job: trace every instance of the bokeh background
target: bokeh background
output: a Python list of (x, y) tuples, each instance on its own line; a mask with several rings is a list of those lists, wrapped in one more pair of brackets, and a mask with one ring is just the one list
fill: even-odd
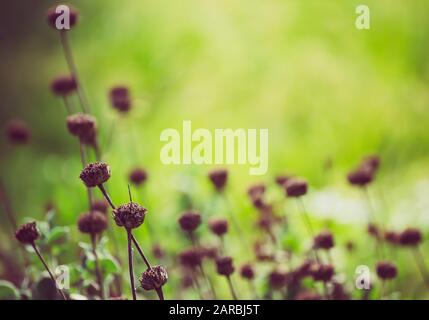
[[(150, 209), (146, 224), (136, 234), (148, 249), (156, 242), (173, 255), (189, 244), (180, 232), (176, 221), (184, 205), (184, 193), (204, 215), (225, 215), (226, 209), (213, 201), (213, 189), (207, 178), (208, 166), (163, 166), (159, 159), (161, 131), (166, 128), (181, 128), (183, 120), (192, 120), (193, 128), (269, 128), (269, 172), (263, 176), (248, 176), (248, 166), (228, 166), (230, 177), (227, 191), (233, 207), (249, 237), (257, 238), (260, 232), (255, 228), (256, 215), (245, 193), (250, 183), (263, 182), (269, 185), (268, 198), (275, 203), (283, 203), (283, 193), (274, 183), (275, 174), (288, 173), (306, 177), (311, 187), (306, 202), (317, 229), (328, 228), (335, 233), (338, 246), (333, 253), (338, 269), (352, 287), (356, 265), (374, 265), (374, 244), (365, 234), (367, 210), (359, 191), (347, 185), (346, 174), (366, 154), (380, 154), (382, 161), (381, 170), (373, 187), (374, 202), (379, 220), (392, 230), (416, 225), (428, 231), (429, 217), (429, 142), (428, 123), (429, 89), (429, 3), (424, 0), (367, 0), (363, 1), (273, 0), (213, 0), (159, 1), (136, 0), (112, 1), (70, 1), (80, 12), (79, 24), (70, 33), (75, 58), (92, 110), (97, 117), (103, 157), (113, 169), (108, 189), (117, 204), (128, 201), (127, 174), (134, 166), (143, 166), (150, 174), (143, 190), (133, 188), (134, 198)], [(68, 248), (59, 248), (55, 260), (69, 265), (80, 241), (87, 241), (75, 228), (77, 216), (86, 209), (86, 192), (78, 177), (81, 168), (77, 141), (68, 134), (65, 124), (65, 111), (61, 100), (50, 93), (49, 84), (56, 75), (68, 72), (57, 34), (46, 23), (46, 11), (55, 1), (10, 1), (2, 1), (0, 12), (0, 124), (2, 128), (12, 118), (24, 119), (31, 126), (32, 138), (28, 146), (18, 147), (9, 144), (5, 136), (0, 139), (0, 160), (1, 176), (19, 221), (46, 219), (45, 203), (55, 204), (54, 225), (69, 226)], [(420, 277), (407, 251), (393, 252), (400, 276), (392, 293), (401, 298), (425, 297)], [(301, 252), (308, 248), (309, 240), (293, 203), (287, 201), (279, 207), (289, 216), (289, 229), (278, 232), (282, 245), (293, 251)], [(130, 86), (134, 109), (123, 118), (109, 105), (108, 90), (117, 83)], [(12, 257), (18, 245), (11, 237), (5, 218), (1, 215), (0, 250), (4, 257)], [(356, 30), (355, 7), (363, 3), (371, 9), (371, 30)], [(166, 296), (177, 296), (181, 272), (174, 270), (174, 262), (166, 261), (171, 270)], [(238, 264), (254, 258), (242, 249), (232, 233), (229, 247)], [(359, 249), (351, 255), (341, 248), (347, 240), (354, 241)], [(201, 236), (207, 243), (217, 240), (202, 227)], [(109, 149), (102, 149), (113, 127), (114, 137)], [(239, 277), (240, 296), (250, 297)], [(226, 283), (218, 282), (219, 290), (228, 298)], [(116, 229), (117, 241), (125, 243), (125, 234)], [(256, 283), (262, 291), (265, 284), (262, 276)], [(194, 292), (186, 292), (183, 297), (195, 298)]]

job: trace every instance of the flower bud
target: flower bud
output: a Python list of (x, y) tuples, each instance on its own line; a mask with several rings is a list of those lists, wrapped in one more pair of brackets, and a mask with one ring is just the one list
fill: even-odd
[(386, 280), (395, 278), (397, 274), (397, 269), (394, 263), (384, 261), (380, 261), (382, 262), (377, 263), (376, 270), (378, 277), (383, 280)]
[(88, 187), (95, 187), (104, 183), (110, 178), (111, 173), (110, 168), (106, 163), (102, 162), (96, 162), (94, 163), (87, 164), (80, 174), (80, 178), (84, 183)]
[(40, 234), (37, 228), (36, 222), (31, 222), (23, 225), (15, 232), (15, 236), (17, 240), (21, 242), (23, 244), (33, 244), (35, 240), (39, 238)]
[(12, 120), (7, 123), (6, 128), (6, 133), (8, 138), (11, 143), (16, 144), (25, 144), (29, 141), (30, 137), (30, 131), (26, 123), (20, 120)]
[(77, 82), (74, 76), (70, 75), (61, 75), (57, 77), (51, 82), (51, 90), (55, 95), (62, 96), (67, 96), (76, 91), (77, 87)]
[(253, 266), (250, 264), (243, 264), (240, 269), (240, 273), (241, 277), (245, 279), (250, 280), (254, 279), (255, 275), (255, 272)]
[(106, 216), (106, 215), (101, 212), (97, 211), (91, 211), (93, 212), (86, 213), (81, 216), (78, 221), (78, 227), (81, 232), (94, 235), (102, 233), (103, 231), (107, 229), (108, 223)]
[(79, 138), (80, 141), (84, 144), (91, 145), (95, 145), (96, 141), (97, 124), (96, 120), (93, 116), (85, 114), (74, 114), (76, 115), (71, 115), (66, 118), (67, 127), (70, 133), (71, 134)]
[(285, 190), (288, 197), (299, 197), (304, 195), (307, 193), (308, 185), (306, 181), (302, 179), (294, 178), (290, 178), (284, 185)]
[(146, 290), (153, 290), (161, 288), (166, 283), (168, 279), (168, 275), (166, 269), (162, 266), (153, 266), (145, 271), (142, 275), (140, 281), (142, 288)]
[(422, 240), (422, 236), (421, 232), (417, 229), (413, 228), (407, 228), (400, 234), (399, 239), (400, 244), (404, 246), (418, 246), (421, 242)]
[(228, 176), (228, 171), (224, 169), (215, 169), (217, 170), (212, 170), (209, 174), (209, 178), (217, 191), (221, 193), (224, 189), (225, 188)]
[(209, 227), (211, 231), (215, 234), (219, 236), (222, 236), (227, 233), (228, 229), (228, 223), (226, 219), (218, 218), (216, 218), (209, 221)]
[(191, 210), (182, 214), (178, 221), (183, 231), (188, 232), (194, 232), (201, 223), (201, 216), (197, 211), (193, 211)]
[(124, 204), (113, 210), (114, 220), (119, 227), (124, 227), (129, 230), (139, 227), (144, 221), (146, 213), (147, 213), (147, 209), (140, 205), (136, 203), (130, 202), (131, 203)]
[(147, 171), (141, 168), (135, 168), (130, 172), (129, 177), (130, 182), (137, 186), (141, 185), (147, 180), (148, 176)]
[(324, 231), (315, 236), (314, 241), (314, 248), (317, 249), (323, 249), (328, 250), (334, 247), (334, 241), (332, 233), (331, 233), (327, 231)]
[(120, 112), (124, 113), (128, 112), (131, 108), (131, 104), (129, 94), (129, 90), (127, 87), (123, 86), (116, 86), (111, 89), (109, 95), (112, 106)]
[(231, 257), (227, 256), (225, 257), (220, 257), (216, 259), (216, 265), (217, 273), (220, 275), (226, 276), (230, 276), (234, 271), (235, 269), (233, 265), (233, 261)]
[[(56, 22), (57, 24), (57, 19), (62, 15), (66, 14), (67, 13), (59, 12), (57, 14), (57, 6), (52, 6), (54, 7), (49, 8), (47, 14), (47, 19), (48, 23), (52, 28), (57, 29)], [(76, 24), (78, 20), (78, 14), (77, 10), (72, 7), (68, 5), (69, 11), (69, 18), (70, 28), (74, 27)], [(66, 30), (68, 29), (63, 29)]]

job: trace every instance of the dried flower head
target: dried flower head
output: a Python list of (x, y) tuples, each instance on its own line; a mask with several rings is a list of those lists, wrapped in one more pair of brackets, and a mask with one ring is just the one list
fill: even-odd
[(226, 185), (228, 176), (228, 171), (225, 169), (216, 169), (209, 172), (209, 178), (217, 191), (221, 193), (224, 189)]
[(165, 256), (165, 252), (159, 244), (154, 244), (152, 248), (152, 253), (155, 258), (159, 259), (163, 259)]
[[(58, 21), (62, 23), (66, 13), (61, 10), (57, 12), (57, 7), (59, 6), (54, 6), (50, 8), (49, 7), (47, 14), (47, 20), (49, 25), (53, 28), (57, 30), (57, 19), (61, 19), (62, 20)], [(78, 20), (78, 13), (76, 9), (68, 5), (67, 6), (69, 9), (69, 20), (70, 28), (74, 27), (76, 24)], [(68, 29), (63, 29), (64, 31)]]
[(53, 79), (50, 86), (51, 87), (51, 91), (56, 95), (61, 96), (67, 96), (76, 91), (77, 89), (77, 82), (74, 76), (70, 75), (60, 75)]
[(201, 216), (199, 212), (193, 210), (189, 210), (189, 211), (184, 212), (181, 216), (178, 221), (183, 231), (188, 232), (194, 232), (198, 227), (201, 223)]
[(328, 264), (323, 264), (317, 263), (312, 265), (311, 270), (311, 277), (312, 275), (314, 281), (316, 281), (329, 282), (332, 278), (334, 274), (334, 268), (332, 265)]
[(373, 172), (369, 167), (359, 167), (359, 168), (352, 171), (348, 174), (347, 178), (350, 184), (355, 185), (360, 187), (364, 187), (368, 185), (368, 184), (372, 182), (374, 177)]
[(71, 134), (79, 138), (80, 141), (84, 144), (91, 145), (95, 145), (96, 141), (96, 137), (97, 125), (96, 119), (92, 116), (87, 114), (82, 114), (77, 114), (71, 115), (66, 118), (67, 127), (70, 133)]
[(240, 269), (240, 273), (241, 277), (245, 279), (250, 280), (254, 279), (255, 275), (255, 271), (253, 266), (250, 264), (243, 264)]
[(96, 211), (103, 212), (101, 213), (107, 214), (108, 208), (109, 210), (109, 205), (107, 201), (104, 199), (100, 199), (98, 200), (94, 200), (91, 205), (91, 210)]
[(303, 179), (295, 178), (291, 178), (282, 186), (284, 186), (286, 193), (288, 197), (299, 197), (305, 195), (307, 192), (308, 186), (307, 182)]
[(310, 260), (305, 260), (301, 265), (300, 264), (294, 272), (294, 275), (296, 279), (303, 279), (312, 275), (312, 269), (315, 262)]
[(104, 183), (110, 178), (111, 173), (110, 168), (106, 163), (102, 162), (96, 162), (94, 163), (87, 164), (80, 174), (80, 179), (84, 182), (87, 187), (95, 187)]
[(8, 138), (11, 143), (16, 144), (25, 144), (29, 141), (30, 137), (30, 130), (26, 123), (20, 120), (12, 120), (7, 123), (6, 128), (6, 133)]
[(275, 179), (276, 184), (282, 187), (283, 187), (288, 180), (292, 178), (292, 176), (286, 175), (278, 175), (280, 176), (276, 176)]
[(147, 180), (148, 176), (147, 171), (141, 168), (135, 168), (130, 172), (129, 177), (130, 182), (138, 186), (142, 184)]
[(17, 240), (24, 244), (33, 244), (35, 240), (39, 238), (40, 234), (37, 228), (36, 222), (31, 222), (23, 225), (15, 232), (15, 236)]
[(328, 250), (334, 247), (334, 239), (332, 233), (327, 231), (324, 231), (315, 236), (314, 241), (314, 248), (317, 249), (323, 249)]
[(421, 231), (415, 228), (407, 228), (400, 234), (399, 239), (400, 244), (404, 246), (417, 246), (421, 243), (422, 239), (422, 236)]
[(220, 275), (226, 276), (230, 276), (235, 270), (233, 263), (232, 257), (226, 256), (224, 257), (218, 257), (216, 260), (216, 265), (217, 273)]
[(397, 269), (394, 263), (384, 261), (380, 261), (382, 262), (377, 263), (376, 270), (378, 277), (383, 280), (386, 280), (395, 278), (397, 274)]
[(266, 190), (266, 186), (263, 184), (255, 184), (257, 185), (253, 185), (248, 188), (247, 193), (249, 197), (252, 201), (254, 201), (261, 198), (264, 194)]
[(117, 86), (112, 88), (111, 89), (109, 95), (112, 106), (120, 112), (126, 113), (127, 112), (131, 109), (131, 105), (129, 93), (129, 89), (127, 87), (123, 86)]
[(396, 245), (400, 243), (400, 238), (401, 234), (397, 232), (393, 231), (390, 231), (388, 230), (384, 232), (384, 239), (385, 239), (387, 243), (389, 243), (393, 245)]
[(369, 223), (367, 227), (367, 231), (369, 235), (377, 239), (381, 239), (382, 233), (378, 227), (378, 226), (372, 223)]
[(97, 211), (94, 211), (82, 214), (78, 220), (78, 227), (81, 232), (94, 235), (102, 233), (106, 229), (108, 225), (108, 221), (106, 217), (106, 215), (101, 212)]
[(182, 251), (179, 255), (179, 260), (182, 265), (193, 269), (196, 268), (201, 265), (202, 260), (202, 256), (200, 251), (196, 249), (192, 248)]
[(154, 266), (144, 271), (140, 279), (140, 282), (143, 289), (148, 290), (153, 290), (158, 289), (165, 285), (168, 279), (168, 275), (166, 269), (162, 266)]
[(215, 234), (219, 236), (222, 236), (227, 233), (228, 229), (228, 222), (226, 219), (220, 218), (214, 218), (209, 221), (209, 227), (211, 231)]
[(286, 272), (279, 270), (274, 270), (268, 274), (268, 281), (270, 288), (276, 290), (280, 290), (284, 288), (287, 284), (288, 280), (288, 275)]
[(370, 155), (372, 156), (368, 156), (363, 159), (360, 165), (360, 167), (365, 167), (369, 169), (374, 173), (378, 170), (381, 161), (380, 156), (376, 155)]
[(147, 211), (147, 209), (140, 205), (136, 203), (131, 202), (120, 206), (113, 210), (113, 216), (116, 223), (119, 227), (124, 227), (129, 230), (139, 227), (144, 221)]

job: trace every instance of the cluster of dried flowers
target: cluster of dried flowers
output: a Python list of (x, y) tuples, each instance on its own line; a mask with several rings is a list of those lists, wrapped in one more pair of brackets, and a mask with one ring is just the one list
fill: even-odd
[[(237, 268), (240, 278), (247, 283), (254, 298), (275, 298), (303, 300), (336, 299), (350, 299), (351, 295), (343, 282), (339, 280), (331, 252), (336, 245), (333, 233), (328, 230), (317, 230), (305, 206), (305, 197), (309, 190), (308, 182), (302, 178), (286, 175), (275, 177), (275, 183), (283, 190), (285, 197), (297, 203), (300, 215), (306, 227), (311, 245), (307, 254), (295, 265), (290, 264), (292, 252), (284, 249), (279, 237), (285, 228), (289, 228), (287, 218), (278, 212), (267, 196), (269, 185), (255, 184), (248, 187), (247, 194), (257, 216), (256, 226), (261, 232), (263, 238), (250, 245), (237, 216), (229, 205), (227, 188), (228, 184), (228, 170), (216, 169), (207, 174), (215, 193), (214, 197), (221, 198), (230, 216), (208, 217), (192, 207), (182, 213), (178, 220), (179, 227), (189, 243), (188, 247), (180, 251), (176, 257), (182, 273), (182, 289), (192, 288), (202, 299), (218, 297), (215, 278), (225, 279), (232, 299), (240, 298), (235, 287), (233, 276), (236, 270), (234, 263), (233, 244), (228, 233), (235, 233), (249, 256), (248, 260)], [(123, 228), (126, 234), (129, 277), (132, 299), (138, 299), (134, 277), (133, 248), (137, 250), (146, 267), (139, 279), (140, 286), (146, 291), (155, 291), (160, 300), (164, 299), (163, 287), (168, 281), (167, 269), (161, 265), (151, 265), (132, 231), (144, 225), (148, 210), (133, 200), (129, 189), (129, 202), (116, 206), (109, 194), (106, 185), (111, 176), (110, 166), (103, 161), (98, 136), (98, 126), (96, 118), (92, 115), (73, 58), (67, 30), (56, 30), (59, 34), (70, 73), (57, 76), (51, 83), (51, 92), (63, 100), (67, 112), (66, 126), (70, 134), (78, 140), (82, 168), (80, 178), (87, 190), (89, 208), (77, 218), (77, 227), (80, 232), (90, 237), (95, 262), (96, 294), (100, 299), (111, 298), (110, 292), (105, 292), (103, 279), (107, 276), (99, 264), (97, 247), (102, 237), (110, 229), (108, 211), (112, 210), (112, 217), (117, 227)], [(422, 232), (415, 228), (408, 228), (402, 231), (386, 230), (372, 209), (368, 188), (374, 180), (380, 165), (379, 157), (371, 156), (363, 159), (359, 165), (347, 175), (348, 182), (362, 191), (366, 198), (371, 212), (367, 231), (377, 245), (376, 273), (383, 285), (385, 281), (391, 281), (397, 277), (398, 270), (394, 262), (388, 261), (383, 246), (405, 247), (413, 252), (424, 282), (429, 287), (429, 278), (423, 255), (419, 247), (423, 240)], [(57, 282), (55, 276), (45, 260), (37, 244), (40, 234), (35, 221), (18, 227), (9, 208), (7, 212), (17, 240), (26, 246), (31, 246), (53, 282)], [(109, 93), (110, 103), (121, 115), (131, 111), (132, 102), (129, 90), (126, 86), (114, 86)], [(13, 120), (7, 124), (6, 133), (11, 142), (18, 145), (28, 143), (31, 136), (28, 126), (23, 121)], [(148, 180), (148, 172), (139, 166), (129, 172), (129, 182), (138, 188)], [(199, 232), (205, 223), (217, 241), (214, 245), (205, 245)], [(260, 297), (255, 285), (262, 277), (269, 289)], [(160, 260), (167, 255), (158, 244), (153, 247), (153, 255)], [(51, 8), (48, 12), (48, 22), (54, 28), (58, 14)], [(71, 8), (71, 28), (78, 23), (78, 12)], [(310, 289), (304, 284), (307, 278), (319, 284), (322, 290), (317, 290), (317, 286)], [(72, 103), (71, 96), (77, 94), (80, 110)], [(105, 199), (94, 199), (94, 189), (98, 189)], [(96, 162), (88, 162), (90, 149), (94, 151)], [(68, 293), (58, 288), (59, 295), (64, 299), (68, 299)], [(353, 243), (349, 242), (346, 249), (353, 250)], [(252, 250), (256, 259), (249, 258)], [(208, 269), (217, 271), (208, 273)]]

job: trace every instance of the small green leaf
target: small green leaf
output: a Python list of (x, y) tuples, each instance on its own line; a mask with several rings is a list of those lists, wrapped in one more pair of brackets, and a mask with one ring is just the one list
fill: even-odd
[[(112, 257), (104, 257), (98, 261), (101, 271), (105, 274), (115, 273), (119, 273), (120, 271), (120, 267), (117, 261)], [(95, 271), (95, 260), (93, 259), (88, 259), (87, 264), (87, 268), (91, 271)]]
[(46, 239), (46, 243), (49, 245), (56, 244), (64, 243), (68, 238), (69, 233), (70, 231), (69, 227), (53, 227), (47, 235)]
[(19, 290), (10, 282), (4, 280), (0, 280), (0, 300), (16, 300), (20, 299), (20, 297)]

